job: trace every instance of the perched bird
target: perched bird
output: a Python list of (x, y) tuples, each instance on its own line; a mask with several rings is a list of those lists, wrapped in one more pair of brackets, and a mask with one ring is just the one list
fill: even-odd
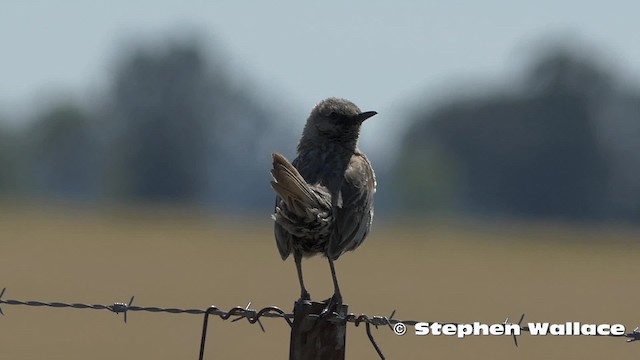
[(328, 98), (317, 104), (310, 113), (297, 148), (297, 156), (291, 163), (279, 153), (273, 153), (272, 186), (277, 194), (274, 217), (275, 223), (275, 237), (278, 249), (283, 260), (293, 253), (301, 289), (301, 300), (310, 300), (310, 295), (304, 284), (301, 263), (302, 258), (322, 254), (328, 258), (334, 286), (334, 294), (328, 301), (329, 305), (343, 303), (333, 262), (344, 253), (356, 249), (368, 235), (373, 217), (373, 196), (376, 190), (376, 182), (373, 169), (367, 157), (358, 149), (357, 142), (361, 125), (367, 119), (378, 113), (374, 111), (363, 112), (349, 100), (337, 98)]

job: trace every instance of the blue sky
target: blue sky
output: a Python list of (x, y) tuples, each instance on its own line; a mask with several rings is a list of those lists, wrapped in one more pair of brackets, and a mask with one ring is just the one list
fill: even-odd
[(57, 2), (9, 0), (3, 2), (0, 18), (1, 65), (0, 70), (0, 112), (29, 112), (32, 103), (53, 94), (67, 93), (79, 97), (102, 91), (109, 82), (108, 75), (119, 49), (127, 42), (138, 37), (161, 39), (175, 32), (195, 30), (205, 32), (204, 40), (221, 48), (229, 66), (251, 85), (266, 92), (269, 100), (279, 102), (294, 119), (301, 118), (300, 127), (309, 110), (318, 100), (330, 96), (348, 97), (364, 109), (376, 109), (380, 114), (363, 132), (363, 148), (368, 142), (375, 151), (384, 151), (394, 139), (395, 130), (402, 128), (406, 105), (422, 99), (435, 101), (466, 79), (504, 81), (523, 64), (539, 39), (559, 34), (580, 39), (600, 52), (612, 65), (638, 76), (640, 72), (640, 48), (638, 44), (640, 3), (635, 1), (516, 1), (496, 0), (474, 1), (291, 1), (156, 1), (114, 0), (106, 2), (73, 0)]

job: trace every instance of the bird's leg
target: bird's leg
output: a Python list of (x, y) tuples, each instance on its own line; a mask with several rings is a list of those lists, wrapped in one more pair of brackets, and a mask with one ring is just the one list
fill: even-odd
[(339, 287), (335, 269), (333, 261), (331, 258), (328, 258), (329, 263), (331, 271), (333, 283), (334, 285), (334, 294), (332, 297), (336, 304), (342, 304), (342, 298)]
[(310, 300), (310, 295), (308, 291), (306, 290), (303, 279), (302, 269), (301, 262), (302, 258), (302, 254), (300, 252), (296, 251), (294, 253), (294, 258), (297, 270), (298, 277), (301, 289), (301, 294), (300, 299), (303, 300)]
[(333, 261), (330, 257), (327, 257), (329, 262), (330, 267), (334, 286), (334, 293), (332, 297), (326, 300), (327, 305), (320, 315), (321, 316), (325, 316), (333, 312), (337, 312), (339, 305), (342, 305), (342, 298), (338, 283), (335, 269)]

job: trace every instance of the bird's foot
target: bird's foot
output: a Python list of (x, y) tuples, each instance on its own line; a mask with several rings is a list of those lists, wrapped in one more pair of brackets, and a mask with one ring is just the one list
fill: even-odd
[(328, 316), (335, 313), (338, 314), (339, 312), (339, 307), (343, 304), (342, 301), (342, 297), (340, 293), (334, 293), (334, 295), (328, 299), (322, 302), (326, 303), (326, 307), (324, 309), (320, 314), (321, 319), (322, 318)]
[(300, 297), (297, 302), (311, 301), (310, 293), (305, 289), (305, 290), (302, 290)]

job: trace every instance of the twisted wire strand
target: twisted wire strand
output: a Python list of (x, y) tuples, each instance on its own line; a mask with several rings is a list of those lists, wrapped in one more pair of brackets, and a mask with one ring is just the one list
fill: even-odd
[[(191, 309), (154, 307), (133, 305), (133, 295), (128, 303), (117, 302), (111, 305), (36, 301), (32, 300), (28, 301), (9, 299), (3, 299), (6, 287), (0, 293), (0, 305), (19, 305), (37, 307), (69, 308), (80, 309), (108, 310), (117, 314), (123, 313), (125, 324), (127, 320), (127, 313), (133, 311), (140, 311), (156, 313), (188, 314), (201, 315), (214, 315), (225, 321), (233, 317), (235, 318), (230, 321), (235, 322), (246, 318), (250, 324), (258, 323), (262, 330), (265, 331), (264, 327), (261, 322), (261, 318), (283, 318), (289, 326), (292, 326), (294, 314), (283, 310), (276, 306), (268, 306), (257, 310), (250, 307), (251, 303), (244, 307), (236, 306), (226, 311), (212, 305), (206, 309)], [(364, 322), (367, 335), (380, 358), (384, 359), (381, 349), (375, 341), (371, 332), (371, 326), (387, 326), (393, 330), (393, 326), (400, 323), (407, 325), (415, 325), (419, 323), (433, 324), (437, 323), (432, 321), (402, 320), (394, 318), (395, 310), (388, 316), (370, 316), (365, 314), (357, 315), (350, 313), (345, 316), (334, 313), (322, 316), (325, 321), (352, 323), (357, 327)], [(640, 341), (640, 328), (636, 327), (633, 331), (619, 335), (603, 335), (611, 337), (625, 337), (627, 342)], [(518, 325), (521, 331), (530, 332), (529, 326), (522, 326), (524, 315), (523, 313), (517, 323), (510, 323), (508, 318), (501, 324), (508, 325)], [(437, 322), (440, 324), (462, 325), (466, 323), (450, 322)], [(203, 328), (203, 339), (201, 351), (202, 356), (206, 331)], [(514, 344), (518, 346), (517, 336), (513, 334)], [(318, 315), (307, 315), (313, 318), (318, 318)], [(4, 315), (1, 306), (0, 314)]]

